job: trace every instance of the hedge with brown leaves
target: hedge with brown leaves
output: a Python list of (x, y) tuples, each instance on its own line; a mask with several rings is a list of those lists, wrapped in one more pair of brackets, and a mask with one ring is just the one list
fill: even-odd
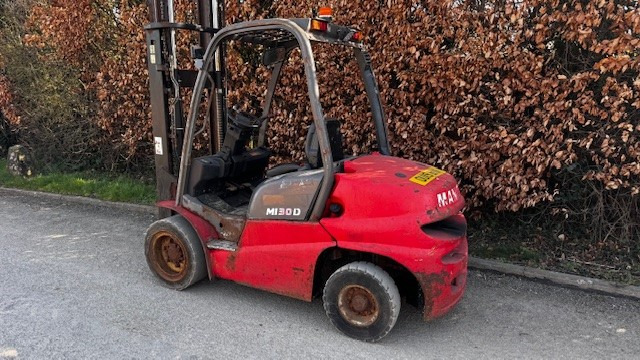
[[(640, 112), (640, 57), (640, 11), (633, 1), (535, 1), (497, 2), (407, 1), (327, 1), (334, 9), (335, 22), (360, 26), (369, 46), (387, 115), (393, 149), (396, 154), (436, 164), (461, 178), (472, 206), (491, 199), (498, 209), (518, 210), (552, 198), (563, 186), (555, 181), (559, 172), (575, 172), (581, 180), (599, 180), (609, 189), (624, 188), (637, 195), (640, 190)], [(323, 104), (347, 123), (344, 130), (357, 151), (373, 142), (362, 88), (354, 88), (354, 80), (340, 81), (342, 60), (329, 54), (319, 57), (333, 70), (320, 73), (319, 82), (324, 85)], [(256, 11), (259, 2), (248, 1), (230, 11), (233, 21), (256, 18), (267, 14), (284, 17), (304, 16), (311, 13), (311, 5), (301, 6), (294, 1), (279, 1), (261, 12)], [(297, 121), (308, 115), (305, 109), (289, 105), (284, 112)], [(273, 137), (290, 136), (292, 123), (284, 119)], [(288, 151), (287, 142), (277, 144)], [(345, 72), (356, 72), (352, 64)]]
[[(393, 153), (440, 166), (458, 177), (472, 207), (489, 202), (499, 210), (515, 210), (553, 199), (564, 188), (561, 179), (600, 182), (609, 189), (622, 189), (636, 196), (640, 191), (639, 94), (640, 10), (634, 1), (576, 0), (484, 1), (357, 1), (329, 0), (325, 4), (334, 7), (334, 21), (361, 27), (372, 57), (387, 117)], [(87, 91), (94, 92), (99, 105), (96, 119), (113, 148), (113, 165), (151, 163), (151, 141), (143, 26), (146, 21), (146, 6), (127, 1), (89, 0), (58, 0), (34, 9), (30, 22), (36, 29), (28, 38), (30, 42), (54, 49), (58, 55), (82, 68), (81, 78), (87, 81)], [(342, 119), (346, 141), (355, 154), (369, 150), (375, 141), (362, 85), (358, 84), (355, 63), (346, 61), (346, 54), (325, 49), (317, 57), (323, 104), (328, 115)], [(270, 140), (280, 157), (301, 158), (300, 146), (310, 114), (305, 103), (304, 81), (298, 61), (288, 66), (277, 96)], [(227, 3), (228, 22), (268, 17), (307, 17), (316, 2), (301, 3), (289, 0), (273, 2), (252, 0)], [(230, 60), (231, 83), (244, 85), (244, 89), (258, 90), (254, 68)], [(231, 91), (232, 99), (240, 99), (244, 93)], [(117, 16), (105, 9), (118, 8)]]

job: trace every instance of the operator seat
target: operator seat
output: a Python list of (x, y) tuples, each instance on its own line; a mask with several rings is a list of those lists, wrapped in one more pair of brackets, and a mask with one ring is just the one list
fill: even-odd
[[(343, 142), (342, 133), (341, 135), (340, 128), (341, 124), (339, 120), (332, 118), (328, 118), (326, 121), (326, 125), (328, 132), (329, 141), (332, 153), (333, 161), (339, 161), (344, 159)], [(305, 152), (307, 157), (307, 161), (311, 169), (319, 168), (323, 166), (321, 153), (320, 151), (319, 142), (317, 138), (315, 124), (312, 123), (309, 129), (305, 145)]]
[[(295, 163), (287, 163), (278, 165), (266, 172), (267, 177), (272, 177), (296, 171), (314, 169), (319, 168), (323, 166), (319, 143), (317, 136), (315, 123), (312, 123), (309, 127), (305, 143), (305, 153), (308, 161), (302, 165)], [(332, 118), (327, 118), (326, 123), (332, 155), (334, 161), (339, 161), (344, 159), (343, 140), (340, 130), (341, 124), (339, 120)]]

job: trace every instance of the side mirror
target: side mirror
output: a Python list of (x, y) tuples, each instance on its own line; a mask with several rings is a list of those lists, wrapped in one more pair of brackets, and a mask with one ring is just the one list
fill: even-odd
[(270, 66), (280, 62), (284, 61), (286, 56), (286, 49), (281, 47), (274, 48), (270, 48), (264, 51), (262, 58), (262, 62), (264, 66)]

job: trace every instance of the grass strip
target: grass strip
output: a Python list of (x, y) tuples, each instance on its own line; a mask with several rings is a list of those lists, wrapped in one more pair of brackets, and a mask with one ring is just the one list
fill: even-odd
[(13, 176), (8, 172), (5, 159), (0, 159), (0, 186), (37, 191), (41, 191), (60, 194), (90, 197), (110, 201), (125, 202), (148, 205), (152, 205), (155, 201), (155, 186), (124, 176), (115, 176), (108, 174), (104, 175), (96, 173), (65, 173), (53, 172), (46, 174), (41, 174), (30, 178), (26, 178)]

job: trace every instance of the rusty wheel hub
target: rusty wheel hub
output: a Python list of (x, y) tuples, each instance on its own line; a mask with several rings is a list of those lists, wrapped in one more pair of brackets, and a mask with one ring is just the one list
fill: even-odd
[(338, 307), (341, 315), (346, 321), (355, 326), (364, 327), (373, 324), (377, 319), (379, 315), (379, 308), (377, 300), (371, 291), (364, 287), (357, 285), (348, 285), (341, 290), (338, 296)]
[(153, 266), (161, 277), (169, 281), (178, 281), (185, 275), (187, 267), (187, 253), (183, 243), (172, 234), (168, 232), (162, 231), (154, 235), (152, 241), (153, 261)]

